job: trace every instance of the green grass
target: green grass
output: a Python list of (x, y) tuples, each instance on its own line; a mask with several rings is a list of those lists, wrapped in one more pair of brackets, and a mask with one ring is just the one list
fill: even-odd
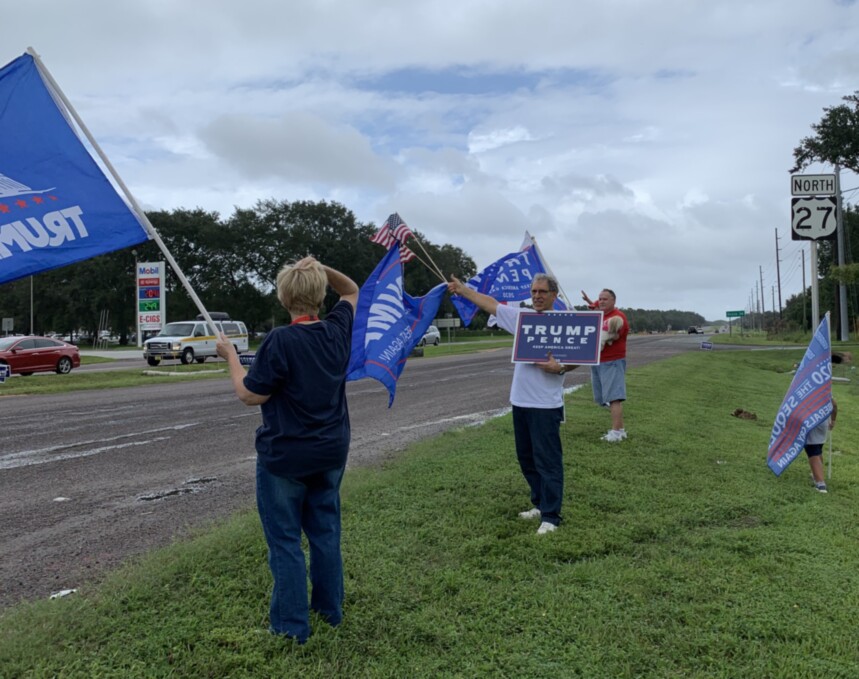
[[(150, 367), (141, 361), (141, 365), (134, 369), (87, 373), (74, 370), (66, 375), (58, 375), (51, 373), (40, 373), (30, 376), (14, 376), (0, 384), (0, 397), (18, 395), (63, 393), (73, 391), (128, 387), (157, 384), (178, 379), (198, 379), (225, 378), (227, 366), (224, 361), (211, 361), (201, 364), (183, 365), (179, 364)], [(110, 362), (114, 359), (103, 359), (88, 356), (81, 359), (86, 363)], [(150, 373), (164, 373), (164, 376), (154, 376)]]
[(86, 355), (81, 355), (81, 364), (84, 365), (96, 364), (111, 363), (115, 361), (115, 359), (106, 357)]
[[(203, 364), (183, 365), (177, 362), (165, 363), (155, 368), (149, 367), (142, 359), (138, 368), (96, 373), (85, 373), (73, 370), (69, 375), (41, 374), (25, 377), (15, 376), (0, 384), (0, 397), (13, 395), (62, 393), (71, 391), (129, 387), (158, 384), (179, 379), (225, 379), (227, 367), (225, 361), (209, 359)], [(512, 346), (512, 338), (508, 337), (498, 340), (444, 344), (425, 347), (425, 357), (441, 356), (477, 352)], [(83, 356), (81, 361), (86, 364), (111, 362), (115, 359), (90, 356)], [(152, 376), (151, 372), (167, 373), (171, 376)], [(422, 360), (419, 356), (412, 360)]]
[[(740, 334), (738, 331), (731, 334), (715, 334), (708, 336), (708, 340), (716, 344), (768, 347), (807, 347), (812, 337), (810, 332), (802, 333), (798, 332), (788, 333), (778, 337), (770, 337), (766, 334), (760, 332)], [(836, 339), (836, 333), (834, 327), (831, 332), (833, 350), (851, 350), (851, 342), (841, 342)], [(854, 336), (853, 348), (857, 347)]]
[[(859, 466), (855, 442), (859, 439), (859, 394), (854, 383), (834, 385), (839, 408), (830, 494), (821, 496), (810, 487), (804, 455), (777, 479), (764, 464), (770, 427), (802, 350), (742, 352), (696, 352), (629, 372), (626, 422), (630, 439), (615, 445), (598, 441), (608, 425), (608, 413), (592, 404), (587, 388), (569, 397), (564, 437), (566, 477), (564, 524), (555, 534), (535, 536), (536, 524), (515, 517), (529, 502), (514, 457), (510, 416), (422, 442), (384, 468), (349, 470), (343, 489), (344, 547), (347, 598), (344, 623), (335, 630), (314, 619), (314, 634), (303, 648), (264, 634), (270, 578), (257, 517), (249, 511), (192, 540), (161, 551), (121, 571), (100, 587), (82, 586), (76, 595), (9, 609), (0, 618), (0, 677), (480, 677), (853, 678), (859, 675), (859, 649), (854, 615), (859, 603)], [(731, 417), (737, 407), (757, 414), (755, 422)]]
[(752, 333), (746, 332), (742, 334), (735, 330), (732, 334), (722, 333), (708, 336), (708, 340), (716, 344), (722, 344), (746, 346), (807, 346), (811, 338), (810, 332), (803, 336), (798, 335), (788, 337), (771, 339), (764, 333), (756, 332)]
[(486, 338), (479, 338), (475, 340), (458, 340), (452, 343), (448, 343), (444, 341), (437, 346), (430, 345), (423, 347), (425, 357), (445, 356), (472, 353), (491, 350), (513, 346), (513, 339), (510, 335), (496, 339)]

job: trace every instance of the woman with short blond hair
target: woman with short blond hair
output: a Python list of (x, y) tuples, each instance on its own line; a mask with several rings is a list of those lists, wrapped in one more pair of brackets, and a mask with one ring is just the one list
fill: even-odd
[[(284, 267), (277, 276), (277, 297), (290, 314), (292, 324), (273, 329), (263, 340), (246, 375), (230, 342), (222, 334), (217, 345), (218, 354), (228, 361), (234, 390), (244, 404), (261, 407), (262, 423), (256, 434), (257, 467), (256, 478), (258, 512), (269, 549), (269, 563), (274, 582), (270, 605), (270, 632), (305, 643), (310, 635), (309, 610), (313, 610), (334, 627), (342, 621), (343, 571), (340, 544), (340, 505), (339, 490), (346, 464), (351, 432), (345, 394), (345, 381), (350, 357), (352, 328), (359, 290), (356, 284), (347, 276), (308, 257)], [(341, 298), (322, 320), (319, 314), (328, 284)], [(301, 544), (303, 531), (310, 546), (311, 597), (308, 607), (307, 570)]]

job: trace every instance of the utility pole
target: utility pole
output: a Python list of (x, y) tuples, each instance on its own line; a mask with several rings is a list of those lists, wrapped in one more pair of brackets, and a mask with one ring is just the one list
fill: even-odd
[[(835, 174), (837, 205), (837, 227), (838, 266), (842, 268), (845, 264), (845, 239), (843, 219), (842, 198), (840, 184), (840, 164), (834, 164)], [(845, 282), (839, 282), (839, 298), (840, 340), (846, 342), (849, 338), (849, 328), (847, 308), (847, 294)]]
[(753, 303), (753, 294), (750, 290), (748, 305), (748, 310), (749, 318), (751, 325), (751, 329), (754, 329), (754, 317), (753, 312), (754, 314)]
[(819, 302), (818, 260), (818, 252), (817, 241), (812, 240), (809, 245), (810, 249), (809, 255), (810, 265), (810, 276), (812, 297), (811, 308), (812, 319), (811, 326), (811, 331), (814, 332), (820, 321)]
[(756, 312), (758, 319), (758, 324), (760, 330), (762, 326), (761, 308), (760, 299), (760, 290), (756, 281), (755, 286), (755, 304)]
[(771, 286), (773, 308), (775, 308), (775, 286)]
[(765, 316), (765, 304), (764, 291), (762, 277), (762, 268), (759, 264), (760, 288), (760, 297), (761, 311), (762, 325), (762, 329), (765, 329), (765, 324), (764, 320)]
[(777, 274), (778, 296), (778, 313), (780, 320), (782, 317), (782, 299), (780, 275), (779, 241), (778, 230), (776, 227), (775, 229), (776, 262)]
[(755, 318), (753, 314), (755, 313), (754, 307), (752, 305), (752, 292), (753, 291), (749, 290), (749, 321), (751, 321), (753, 329), (755, 326)]
[(801, 328), (804, 332), (805, 328), (805, 324), (807, 313), (807, 299), (808, 295), (807, 291), (805, 273), (805, 250), (801, 250), (802, 259), (803, 303), (803, 312)]
[[(140, 322), (140, 305), (138, 299), (139, 280), (138, 267), (138, 252), (135, 248), (130, 251), (134, 258), (134, 272), (133, 276), (134, 286), (133, 302), (134, 306), (134, 315), (136, 319), (136, 328), (135, 335), (137, 347), (142, 349), (143, 343), (143, 339), (141, 335)], [(164, 320), (166, 321), (166, 316)]]

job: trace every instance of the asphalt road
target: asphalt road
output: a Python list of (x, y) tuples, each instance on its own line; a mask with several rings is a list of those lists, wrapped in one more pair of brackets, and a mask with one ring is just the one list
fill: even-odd
[[(259, 423), (259, 410), (240, 405), (226, 379), (42, 396), (0, 398), (0, 430), (4, 431), (0, 451), (0, 607), (92, 583), (127, 559), (168, 543), (254, 502), (254, 432)], [(467, 355), (410, 361), (399, 382), (394, 408), (387, 409), (387, 392), (375, 381), (365, 380), (347, 385), (353, 435), (349, 466), (380, 464), (419, 439), (478, 422), (505, 412), (512, 370), (509, 349), (496, 349)], [(701, 336), (656, 335), (630, 338), (627, 363), (633, 367), (699, 348)], [(589, 370), (580, 368), (567, 375), (567, 387), (589, 381)], [(145, 367), (141, 358), (118, 363)]]

